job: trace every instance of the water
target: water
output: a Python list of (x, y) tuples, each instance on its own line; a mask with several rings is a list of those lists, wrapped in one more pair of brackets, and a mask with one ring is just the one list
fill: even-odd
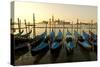
[[(51, 25), (51, 28), (50, 27), (49, 23), (48, 25), (47, 23), (47, 28), (48, 26), (47, 31), (48, 36), (50, 32), (53, 28), (53, 31), (54, 29), (56, 36), (59, 30), (60, 29), (63, 33), (65, 37), (66, 34), (68, 29), (73, 35), (75, 29), (77, 32), (77, 25), (74, 24), (73, 26), (70, 24), (66, 25), (65, 24), (63, 29), (63, 25), (56, 25), (58, 24), (54, 25)], [(78, 31), (81, 35), (83, 30), (88, 33), (89, 31), (90, 30), (96, 34), (97, 34), (97, 30), (96, 27), (98, 27), (94, 24), (95, 25), (78, 25)], [(36, 29), (35, 27), (36, 33), (36, 35), (39, 35), (43, 33), (44, 31), (45, 33), (46, 28), (46, 24), (36, 24)], [(28, 33), (30, 29), (31, 31), (32, 29), (32, 32), (30, 36), (31, 37), (33, 37), (33, 29), (31, 25), (28, 29), (27, 27)], [(23, 34), (27, 33), (26, 32), (25, 25), (23, 24), (21, 24), (21, 28), (25, 28), (20, 30), (24, 30)], [(14, 25), (14, 28), (18, 28), (18, 26), (16, 25)], [(17, 29), (15, 33), (18, 33), (18, 29)]]

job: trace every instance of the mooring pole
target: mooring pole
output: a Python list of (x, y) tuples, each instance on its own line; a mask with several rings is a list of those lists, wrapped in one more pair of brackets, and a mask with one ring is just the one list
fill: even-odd
[(51, 33), (51, 19), (49, 19), (49, 27)]
[(77, 18), (77, 33), (78, 31), (78, 26), (79, 20)]
[(80, 35), (81, 33), (81, 21), (80, 23)]
[(19, 34), (21, 32), (20, 25), (20, 21), (18, 17), (18, 26)]
[(72, 37), (73, 35), (73, 20), (72, 22)]
[(91, 33), (92, 31), (93, 20), (91, 20)]
[(45, 30), (47, 36), (47, 22), (46, 24), (46, 27)]
[(33, 36), (36, 36), (35, 25), (35, 14), (33, 12)]
[(67, 33), (68, 31), (68, 26), (71, 24), (67, 25)]
[(55, 33), (54, 24), (54, 16), (52, 16), (52, 31), (53, 29)]
[(21, 18), (20, 20), (20, 32), (21, 30)]
[(63, 38), (64, 36), (64, 27), (65, 21), (63, 21)]
[(28, 29), (30, 33), (30, 22), (28, 22)]
[(25, 24), (26, 34), (27, 32), (27, 28), (26, 19), (24, 20)]

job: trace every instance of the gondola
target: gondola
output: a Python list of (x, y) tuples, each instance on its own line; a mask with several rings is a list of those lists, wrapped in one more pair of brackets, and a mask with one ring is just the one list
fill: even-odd
[(74, 49), (75, 45), (74, 47), (73, 37), (72, 39), (72, 34), (68, 31), (66, 35), (66, 40), (65, 47), (68, 54), (73, 53)]
[(50, 41), (50, 47), (53, 42), (54, 42), (55, 38), (55, 33), (52, 29), (52, 32), (50, 32), (50, 39), (49, 37)]
[(35, 36), (33, 40), (32, 40), (30, 44), (31, 48), (34, 48), (40, 44), (43, 40), (43, 38), (44, 40), (46, 36), (46, 32), (45, 32), (40, 35)]
[(31, 40), (29, 37), (32, 31), (32, 29), (29, 33), (16, 37), (14, 37), (15, 44), (19, 44), (23, 43), (28, 42)]
[[(40, 36), (38, 36), (32, 39), (28, 39), (25, 41), (27, 42), (19, 43), (20, 44), (14, 43), (14, 48), (15, 56), (19, 57), (23, 55), (28, 52), (30, 47), (32, 47), (31, 43), (30, 45), (29, 43), (33, 42), (34, 40), (40, 37), (41, 40), (44, 36), (43, 37), (44, 33)], [(31, 42), (29, 41), (31, 40)], [(35, 42), (34, 44), (36, 44)], [(41, 39), (41, 37), (42, 37), (42, 38)]]
[(63, 36), (62, 31), (61, 33), (60, 29), (53, 43), (51, 43), (51, 48), (50, 46), (51, 52), (52, 54), (53, 52), (53, 54), (58, 52), (62, 46), (62, 42)]
[(18, 37), (21, 38), (28, 38), (32, 32), (32, 30), (29, 31), (29, 32)]
[(15, 38), (16, 37), (21, 36), (21, 35), (24, 31), (23, 29), (22, 31), (16, 34), (13, 34)]
[(25, 54), (29, 51), (29, 47), (28, 43), (22, 43), (24, 44), (19, 44), (19, 46), (14, 46), (14, 54), (16, 58), (17, 56), (17, 58)]
[(92, 33), (94, 32), (89, 31), (89, 34), (83, 31), (83, 36), (89, 43), (91, 45), (93, 50), (96, 51), (97, 49), (97, 38), (96, 34)]
[(31, 55), (34, 56), (39, 54), (43, 52), (47, 52), (49, 48), (48, 39), (48, 37), (46, 35), (46, 33), (44, 38), (40, 38), (41, 40), (41, 42), (38, 46), (34, 47), (31, 48)]
[(89, 32), (90, 36), (89, 34), (89, 41), (88, 39), (89, 42), (92, 46), (95, 52), (96, 50), (97, 52), (97, 35), (90, 31)]
[(88, 40), (89, 38), (89, 34), (87, 33), (83, 30), (83, 35), (82, 36), (84, 40)]
[(89, 50), (90, 51), (92, 47), (91, 46), (87, 40), (86, 41), (84, 37), (86, 37), (84, 35), (80, 35), (79, 33), (75, 31), (74, 34), (77, 39), (77, 44), (81, 45), (79, 46), (81, 47), (85, 49), (85, 50)]

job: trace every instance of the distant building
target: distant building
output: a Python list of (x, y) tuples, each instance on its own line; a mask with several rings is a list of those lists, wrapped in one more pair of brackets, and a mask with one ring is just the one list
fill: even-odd
[(54, 19), (54, 17), (53, 15), (51, 19), (50, 17), (48, 24), (61, 24), (59, 25), (64, 24), (70, 24), (70, 22), (66, 22), (61, 20), (58, 18), (59, 19)]

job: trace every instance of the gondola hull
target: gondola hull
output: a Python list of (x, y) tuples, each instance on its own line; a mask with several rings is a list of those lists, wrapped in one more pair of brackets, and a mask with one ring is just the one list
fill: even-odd
[(83, 49), (89, 51), (91, 51), (92, 47), (91, 46), (87, 40), (88, 39), (88, 35), (86, 34), (82, 35), (82, 36), (77, 32), (74, 33), (74, 34), (77, 39), (77, 44)]
[(32, 48), (31, 51), (31, 55), (33, 56), (37, 55), (42, 52), (47, 52), (49, 49), (49, 45), (46, 43), (42, 42), (40, 45), (35, 48)]
[(33, 40), (33, 42), (31, 44), (31, 48), (35, 48), (37, 46), (43, 41), (45, 40), (46, 34), (44, 33), (40, 35), (35, 37)]
[(82, 41), (78, 41), (78, 45), (83, 49), (88, 50), (86, 51), (91, 51), (92, 48), (90, 44), (86, 41), (80, 42)]
[(29, 47), (27, 43), (25, 44), (21, 44), (15, 47), (14, 50), (15, 57), (17, 57), (17, 58), (25, 54), (29, 51)]
[(95, 42), (89, 41), (89, 42), (91, 45), (94, 51), (97, 52), (97, 42)]
[(69, 42), (65, 44), (65, 48), (67, 52), (67, 54), (69, 54), (73, 53), (74, 49), (74, 43), (73, 42)]
[(73, 35), (69, 32), (67, 32), (66, 37), (66, 42), (65, 47), (68, 55), (72, 53), (73, 53), (74, 49), (74, 44), (72, 36)]
[(62, 48), (61, 43), (57, 42), (53, 42), (55, 43), (52, 43), (52, 45), (50, 49), (52, 54), (55, 54), (59, 52), (61, 48)]

